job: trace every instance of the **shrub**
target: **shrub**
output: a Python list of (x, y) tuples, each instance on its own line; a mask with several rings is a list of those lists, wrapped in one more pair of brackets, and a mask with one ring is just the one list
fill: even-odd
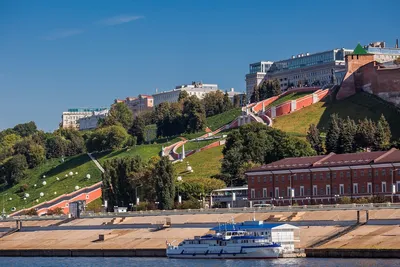
[(31, 208), (33, 209), (27, 210), (24, 212), (24, 215), (33, 216), (37, 216), (38, 214), (36, 210), (37, 209)]
[(352, 203), (350, 198), (345, 196), (346, 197), (342, 197), (339, 202), (341, 204), (351, 204)]
[(59, 207), (56, 207), (58, 208), (50, 209), (47, 211), (47, 215), (64, 215), (63, 209)]
[(22, 184), (20, 187), (19, 192), (21, 192), (21, 193), (26, 191), (27, 189), (28, 191), (29, 185), (27, 184)]

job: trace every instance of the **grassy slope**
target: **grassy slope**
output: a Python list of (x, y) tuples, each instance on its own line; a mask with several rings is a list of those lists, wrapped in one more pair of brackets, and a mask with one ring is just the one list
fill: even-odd
[(358, 120), (367, 117), (377, 121), (383, 113), (391, 127), (393, 138), (400, 138), (400, 127), (399, 120), (400, 114), (395, 111), (393, 106), (377, 98), (366, 93), (359, 93), (341, 101), (329, 102), (320, 102), (294, 113), (280, 117), (274, 120), (273, 126), (289, 133), (296, 135), (303, 136), (305, 135), (310, 124), (316, 124), (322, 132), (326, 132), (329, 120), (331, 114), (336, 113), (343, 118), (349, 117), (355, 120)]
[[(68, 158), (62, 163), (57, 159), (53, 159), (49, 160), (44, 164), (36, 168), (27, 171), (26, 179), (21, 180), (19, 184), (12, 187), (1, 193), (1, 195), (5, 194), (5, 212), (10, 213), (12, 207), (16, 207), (17, 210), (35, 205), (42, 202), (47, 201), (65, 193), (69, 193), (74, 191), (77, 184), (80, 188), (91, 185), (101, 180), (101, 174), (95, 165), (86, 154), (80, 155)], [(18, 192), (23, 184), (28, 184), (28, 189), (23, 193)], [(78, 175), (65, 177), (65, 175), (71, 171), (74, 172), (78, 172)], [(25, 193), (29, 193), (30, 197), (25, 202), (23, 199)], [(91, 179), (89, 180), (85, 179), (86, 174), (91, 174)], [(40, 192), (45, 193), (44, 198), (39, 196)], [(46, 186), (42, 185), (42, 181), (46, 181)], [(42, 178), (44, 174), (47, 178)], [(59, 177), (59, 182), (55, 179)], [(40, 199), (37, 204), (36, 199)], [(53, 193), (57, 191), (57, 195)], [(9, 200), (10, 196), (13, 200)], [(37, 186), (33, 187), (35, 183)]]
[[(209, 178), (214, 175), (219, 173), (221, 166), (222, 152), (223, 146), (213, 148), (197, 153), (185, 159), (181, 162), (174, 164), (175, 172), (176, 170), (176, 175), (182, 175), (183, 179), (188, 178)], [(189, 162), (194, 171), (193, 173), (186, 173), (186, 166), (187, 166), (186, 162)]]
[[(219, 140), (220, 139), (214, 139), (210, 140), (198, 141), (189, 142), (185, 143), (185, 150), (187, 153), (187, 151), (199, 149), (210, 144), (215, 142)], [(182, 146), (177, 149), (178, 154), (182, 152)]]
[(277, 106), (289, 100), (294, 100), (310, 94), (312, 93), (310, 92), (300, 92), (296, 93), (292, 93), (284, 96), (271, 103), (268, 107), (271, 106)]
[(233, 109), (232, 109), (223, 113), (213, 116), (207, 118), (206, 121), (206, 125), (212, 130), (216, 130), (221, 127), (229, 123), (235, 119), (237, 117), (241, 115), (241, 108), (235, 108)]

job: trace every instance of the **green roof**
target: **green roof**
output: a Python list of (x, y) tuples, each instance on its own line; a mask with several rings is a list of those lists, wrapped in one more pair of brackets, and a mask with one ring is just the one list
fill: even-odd
[(353, 55), (367, 55), (369, 54), (359, 43), (354, 50), (353, 53)]

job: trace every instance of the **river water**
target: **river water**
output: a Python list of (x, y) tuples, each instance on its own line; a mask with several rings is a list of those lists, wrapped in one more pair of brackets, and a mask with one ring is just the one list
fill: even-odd
[(400, 259), (359, 259), (321, 258), (298, 258), (267, 260), (203, 260), (199, 259), (191, 260), (182, 260), (162, 258), (88, 258), (81, 257), (73, 258), (65, 258), (59, 257), (55, 258), (25, 257), (16, 258), (6, 257), (0, 257), (0, 266), (5, 266), (9, 267), (14, 266), (23, 267), (27, 266), (42, 267), (51, 267), (55, 266), (60, 267), (66, 266), (81, 267), (95, 266), (96, 267), (105, 267), (109, 266), (114, 267), (130, 266), (151, 267), (168, 267), (191, 266), (189, 267), (205, 266), (209, 267), (214, 266), (253, 266), (301, 266), (312, 267), (316, 266), (331, 267), (335, 266), (354, 267), (358, 266), (362, 267), (377, 266), (381, 267), (386, 266), (400, 266)]

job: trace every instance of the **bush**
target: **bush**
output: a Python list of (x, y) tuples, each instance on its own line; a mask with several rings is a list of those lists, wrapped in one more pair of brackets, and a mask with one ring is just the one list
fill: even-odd
[(346, 197), (342, 197), (339, 202), (341, 204), (351, 204), (352, 203), (350, 198), (345, 196)]
[(51, 209), (50, 209), (47, 211), (47, 215), (65, 215), (62, 208), (58, 207), (57, 208)]
[(19, 192), (26, 192), (24, 191), (28, 190), (29, 186), (28, 184), (22, 184), (20, 187)]
[(37, 216), (38, 214), (36, 210), (37, 209), (31, 208), (33, 209), (27, 210), (24, 212), (24, 215), (33, 216)]

